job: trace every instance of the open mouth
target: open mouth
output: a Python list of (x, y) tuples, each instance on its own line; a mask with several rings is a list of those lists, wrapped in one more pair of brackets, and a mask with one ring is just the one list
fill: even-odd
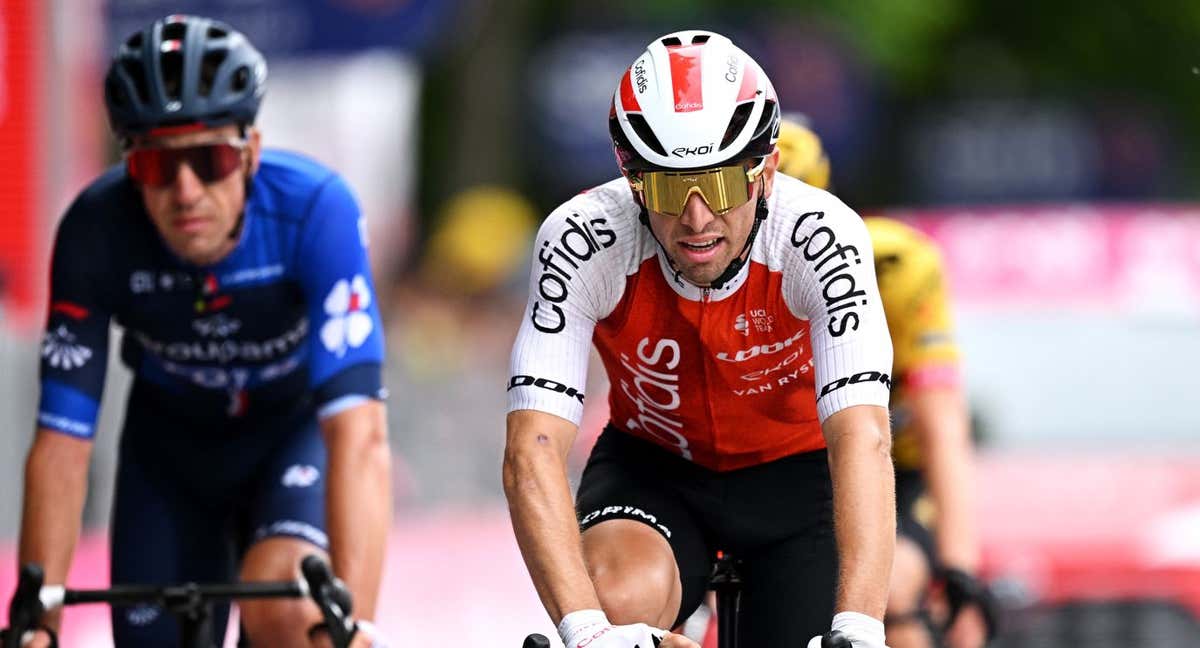
[(694, 243), (683, 241), (678, 242), (684, 249), (701, 252), (709, 250), (715, 247), (722, 239), (720, 237), (701, 243)]

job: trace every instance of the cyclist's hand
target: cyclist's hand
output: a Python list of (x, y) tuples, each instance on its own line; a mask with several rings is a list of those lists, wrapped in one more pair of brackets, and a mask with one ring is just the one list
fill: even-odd
[(882, 621), (861, 613), (851, 612), (839, 612), (834, 617), (830, 635), (841, 634), (842, 642), (831, 642), (832, 646), (826, 647), (824, 643), (825, 635), (813, 637), (808, 643), (807, 648), (886, 648), (884, 637), (884, 629)]
[(560, 622), (558, 630), (566, 648), (578, 648), (585, 646), (592, 648), (699, 648), (699, 645), (682, 635), (677, 635), (642, 623), (618, 626), (611, 624), (601, 610), (580, 610), (569, 614)]
[(969, 605), (962, 608), (945, 634), (946, 644), (951, 648), (982, 648), (986, 642), (988, 634), (988, 627), (983, 614), (979, 607), (975, 605)]
[(42, 629), (27, 633), (22, 643), (22, 648), (48, 648), (53, 644), (49, 633)]
[[(355, 623), (357, 629), (350, 642), (349, 648), (387, 648), (391, 645), (383, 638), (382, 634), (374, 624), (364, 621), (359, 621)], [(312, 648), (336, 648), (326, 630), (310, 633)]]

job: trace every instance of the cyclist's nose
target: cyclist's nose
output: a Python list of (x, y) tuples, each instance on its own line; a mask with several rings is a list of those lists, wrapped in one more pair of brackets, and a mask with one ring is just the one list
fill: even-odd
[(698, 193), (694, 193), (687, 198), (683, 212), (680, 217), (681, 223), (686, 227), (696, 232), (700, 232), (704, 230), (709, 223), (715, 219), (715, 215), (701, 196)]
[(170, 186), (173, 198), (179, 205), (190, 205), (194, 203), (204, 194), (204, 184), (188, 163), (180, 163), (174, 180)]

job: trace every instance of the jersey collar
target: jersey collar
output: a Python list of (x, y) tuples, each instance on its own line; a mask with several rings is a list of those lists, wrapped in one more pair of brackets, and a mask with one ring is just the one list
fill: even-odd
[(719, 289), (704, 289), (689, 282), (681, 276), (677, 278), (675, 273), (660, 246), (656, 246), (656, 255), (659, 267), (667, 284), (680, 296), (691, 301), (701, 301), (705, 296), (705, 292), (710, 301), (720, 301), (735, 293), (745, 282), (749, 274), (749, 269), (752, 262), (748, 261), (740, 270), (736, 276)]

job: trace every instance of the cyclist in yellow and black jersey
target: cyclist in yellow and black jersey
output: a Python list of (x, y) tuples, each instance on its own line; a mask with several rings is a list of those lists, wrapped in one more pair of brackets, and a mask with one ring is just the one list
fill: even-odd
[[(864, 217), (873, 247), (878, 283), (893, 346), (893, 387), (890, 405), (894, 433), (893, 452), (897, 478), (898, 536), (885, 623), (891, 648), (918, 648), (932, 645), (927, 615), (926, 597), (932, 581), (943, 583), (950, 606), (963, 606), (942, 639), (952, 648), (979, 648), (993, 625), (985, 590), (974, 578), (979, 559), (979, 545), (972, 513), (972, 454), (969, 420), (959, 369), (959, 360), (941, 254), (930, 238), (894, 218)], [(781, 172), (823, 189), (829, 186), (830, 164), (817, 135), (798, 120), (783, 119), (779, 143)]]

